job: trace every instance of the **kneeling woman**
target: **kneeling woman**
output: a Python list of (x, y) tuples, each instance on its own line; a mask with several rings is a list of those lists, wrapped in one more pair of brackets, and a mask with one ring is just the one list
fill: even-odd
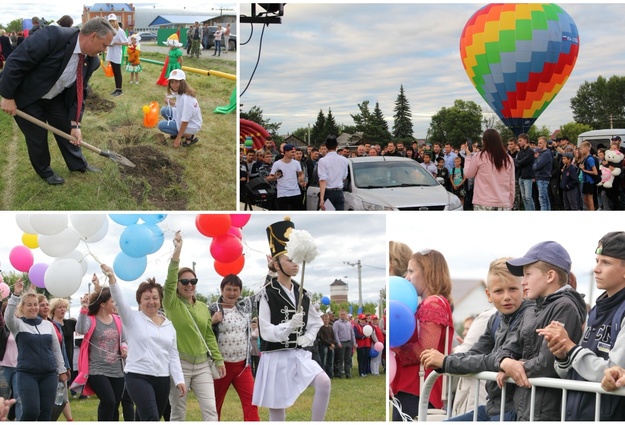
[(180, 363), (176, 342), (176, 333), (172, 323), (159, 312), (163, 294), (162, 286), (151, 279), (140, 284), (136, 292), (136, 298), (140, 311), (134, 311), (123, 298), (122, 290), (116, 283), (116, 278), (110, 266), (102, 264), (102, 270), (109, 280), (112, 295), (128, 337), (128, 356), (124, 370), (127, 391), (135, 404), (140, 421), (159, 421), (167, 404), (171, 377), (183, 397), (186, 393), (186, 389)]
[(195, 135), (200, 131), (202, 124), (202, 116), (195, 90), (187, 83), (185, 72), (179, 69), (171, 70), (168, 80), (167, 95), (165, 100), (167, 105), (161, 109), (161, 114), (166, 120), (158, 122), (158, 129), (167, 134), (174, 140), (173, 145), (176, 148), (180, 146), (188, 147), (200, 141)]

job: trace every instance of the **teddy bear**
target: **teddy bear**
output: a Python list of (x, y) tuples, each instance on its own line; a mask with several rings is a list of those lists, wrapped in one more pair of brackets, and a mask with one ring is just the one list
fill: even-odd
[(600, 183), (597, 184), (597, 186), (602, 186), (607, 189), (609, 189), (613, 187), (614, 176), (615, 177), (621, 174), (621, 168), (617, 166), (622, 164), (625, 156), (619, 151), (609, 150), (605, 150), (605, 159), (608, 163), (618, 165), (610, 168), (610, 166), (606, 167), (600, 164), (600, 170), (602, 178)]

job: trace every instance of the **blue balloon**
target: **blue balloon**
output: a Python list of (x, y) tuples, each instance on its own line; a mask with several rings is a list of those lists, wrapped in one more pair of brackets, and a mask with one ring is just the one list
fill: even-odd
[(377, 357), (380, 353), (373, 348), (371, 348), (369, 354), (371, 358)]
[(123, 252), (119, 252), (113, 263), (113, 270), (118, 278), (125, 281), (133, 281), (139, 278), (145, 272), (147, 265), (147, 258), (146, 256), (138, 258), (128, 256)]
[(163, 221), (167, 216), (167, 214), (140, 214), (140, 218), (147, 224), (155, 224)]
[(164, 242), (164, 233), (162, 229), (156, 224), (144, 224), (152, 233), (152, 246), (148, 254), (152, 254), (158, 251), (162, 246)]
[(330, 305), (330, 298), (326, 296), (324, 296), (323, 298), (322, 296), (321, 302), (322, 304), (328, 306), (326, 305)]
[(109, 214), (109, 218), (116, 223), (119, 224), (123, 226), (127, 226), (138, 223), (139, 218), (139, 214)]
[(396, 276), (391, 276), (389, 279), (389, 300), (399, 301), (409, 307), (413, 314), (416, 312), (418, 303), (418, 295), (416, 290), (412, 284), (407, 279)]
[(137, 258), (146, 256), (153, 247), (153, 232), (146, 225), (140, 224), (133, 224), (125, 228), (120, 237), (120, 248), (128, 256)]
[(391, 349), (405, 344), (411, 338), (415, 331), (416, 323), (415, 314), (410, 309), (410, 308), (401, 302), (394, 300), (390, 300), (388, 309), (389, 337), (389, 342)]

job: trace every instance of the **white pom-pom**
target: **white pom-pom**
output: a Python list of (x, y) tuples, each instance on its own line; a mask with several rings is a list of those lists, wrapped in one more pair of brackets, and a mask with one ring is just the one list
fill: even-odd
[(294, 262), (300, 264), (304, 262), (310, 262), (314, 260), (319, 253), (316, 245), (310, 233), (304, 230), (293, 229), (289, 236), (289, 240), (286, 245), (287, 252), (290, 259)]

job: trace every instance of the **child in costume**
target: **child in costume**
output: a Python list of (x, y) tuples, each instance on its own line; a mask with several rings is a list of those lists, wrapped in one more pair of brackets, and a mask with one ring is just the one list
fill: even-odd
[(294, 404), (300, 394), (310, 386), (316, 388), (312, 404), (312, 421), (324, 421), (330, 397), (331, 382), (329, 377), (312, 357), (311, 352), (303, 349), (312, 345), (323, 322), (317, 313), (306, 290), (300, 299), (301, 285), (291, 279), (298, 274), (299, 266), (289, 258), (286, 245), (295, 225), (286, 217), (285, 221), (274, 223), (267, 228), (267, 234), (272, 256), (272, 264), (277, 271), (277, 276), (272, 278), (260, 293), (259, 308), (259, 324), (262, 353), (255, 380), (252, 404), (269, 408), (269, 421), (284, 421), (286, 417), (286, 409)]
[(179, 49), (182, 45), (179, 41), (178, 34), (173, 34), (163, 43), (170, 48), (169, 52), (164, 64), (161, 74), (157, 83), (158, 85), (167, 86), (169, 76), (172, 70), (177, 69), (181, 69), (183, 61), (183, 52)]
[(130, 44), (128, 45), (127, 52), (128, 61), (126, 67), (126, 71), (130, 72), (130, 84), (139, 84), (139, 73), (142, 69), (140, 62), (140, 55), (141, 47), (139, 43), (142, 38), (138, 35), (132, 35), (130, 38)]

